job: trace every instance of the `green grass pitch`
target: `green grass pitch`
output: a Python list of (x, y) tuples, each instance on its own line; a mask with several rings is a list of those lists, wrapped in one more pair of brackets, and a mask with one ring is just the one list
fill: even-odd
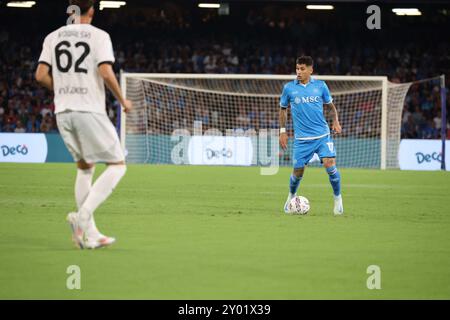
[[(67, 213), (74, 210), (73, 187), (75, 173), (74, 164), (0, 164), (0, 299), (104, 299), (404, 299), (450, 299), (450, 174), (443, 172), (417, 172), (341, 169), (345, 216), (335, 218), (332, 213), (332, 193), (326, 172), (318, 168), (308, 168), (299, 191), (311, 201), (311, 212), (305, 216), (285, 215), (281, 210), (286, 197), (290, 168), (282, 168), (275, 176), (261, 176), (258, 168), (130, 165), (127, 174), (111, 197), (96, 212), (97, 225), (106, 234), (118, 237), (114, 247), (92, 251), (75, 249), (71, 243), (69, 228), (65, 221)], [(66, 288), (67, 267), (75, 264), (81, 269), (81, 290), (70, 290)], [(381, 290), (369, 290), (366, 285), (368, 265), (378, 265), (381, 270)], [(96, 177), (104, 169), (101, 164), (97, 168)]]

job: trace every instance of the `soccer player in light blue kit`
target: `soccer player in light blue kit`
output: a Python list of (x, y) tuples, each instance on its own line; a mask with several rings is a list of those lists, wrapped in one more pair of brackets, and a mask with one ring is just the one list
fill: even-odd
[(325, 82), (311, 77), (313, 70), (313, 59), (307, 55), (297, 58), (296, 65), (297, 79), (285, 84), (280, 100), (280, 112), (279, 116), (280, 130), (280, 144), (283, 149), (287, 149), (288, 137), (286, 131), (287, 109), (290, 105), (294, 129), (293, 164), (294, 169), (290, 179), (290, 191), (284, 207), (284, 212), (289, 213), (287, 207), (290, 201), (296, 194), (304, 173), (305, 167), (313, 157), (317, 153), (329, 176), (334, 195), (334, 215), (343, 215), (343, 208), (340, 173), (336, 167), (336, 154), (329, 127), (324, 116), (323, 107), (331, 108), (333, 115), (332, 130), (338, 134), (342, 131), (338, 118), (338, 114), (329, 90)]

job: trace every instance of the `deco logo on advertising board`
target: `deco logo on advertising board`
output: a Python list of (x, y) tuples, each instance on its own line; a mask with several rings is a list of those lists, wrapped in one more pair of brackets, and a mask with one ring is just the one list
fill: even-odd
[[(398, 159), (399, 159), (399, 165), (401, 170), (441, 170), (442, 154), (442, 144), (441, 140), (430, 140), (408, 139), (403, 139), (400, 144)], [(448, 140), (446, 143), (446, 170), (450, 170), (450, 144)]]
[(5, 133), (0, 133), (0, 162), (27, 163), (43, 163), (46, 161), (48, 148), (46, 138), (44, 134), (27, 134)]
[(252, 164), (253, 154), (253, 147), (251, 139), (247, 137), (208, 136), (195, 136), (190, 139), (188, 149), (189, 163), (195, 165), (224, 165), (249, 166)]

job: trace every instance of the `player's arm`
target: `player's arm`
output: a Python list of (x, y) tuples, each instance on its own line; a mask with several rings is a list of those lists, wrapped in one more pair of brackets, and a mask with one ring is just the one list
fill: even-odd
[(39, 58), (38, 63), (37, 69), (35, 73), (35, 78), (38, 83), (43, 86), (52, 91), (54, 90), (53, 83), (53, 79), (51, 74), (52, 52), (50, 39), (50, 35), (45, 38), (43, 45), (41, 54)]
[(329, 108), (331, 109), (332, 115), (332, 128), (330, 128), (336, 132), (334, 133), (340, 134), (342, 131), (342, 129), (339, 121), (337, 108), (336, 107), (332, 101), (331, 103), (325, 104), (324, 105)]
[(333, 119), (331, 128), (335, 133), (340, 134), (342, 131), (338, 116), (338, 112), (336, 106), (334, 105), (332, 97), (329, 89), (326, 83), (324, 81), (323, 83), (323, 88), (322, 97), (324, 102), (324, 106), (330, 108), (332, 113)]
[(280, 133), (279, 142), (283, 150), (287, 149), (288, 139), (287, 133), (286, 130), (287, 114), (287, 110), (289, 103), (289, 94), (288, 87), (289, 86), (285, 85), (282, 92), (280, 99), (279, 123), (280, 127)]
[(98, 67), (99, 73), (103, 79), (105, 83), (108, 88), (123, 107), (125, 112), (131, 111), (132, 107), (132, 102), (124, 98), (122, 94), (121, 89), (112, 67), (109, 63), (103, 63)]
[(288, 139), (288, 137), (286, 131), (287, 112), (287, 108), (280, 108), (279, 115), (280, 134), (279, 141), (281, 146), (283, 150), (287, 149)]
[(39, 63), (35, 74), (36, 81), (41, 85), (52, 91), (53, 91), (53, 79), (51, 75), (50, 74), (50, 68), (47, 64), (41, 63)]

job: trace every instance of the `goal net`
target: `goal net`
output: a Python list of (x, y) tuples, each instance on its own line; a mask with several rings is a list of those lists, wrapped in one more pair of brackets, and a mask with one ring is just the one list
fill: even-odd
[[(121, 118), (121, 140), (127, 151), (127, 161), (133, 163), (175, 164), (186, 165), (251, 165), (255, 166), (292, 165), (292, 142), (293, 132), (292, 123), (289, 114), (287, 129), (290, 138), (288, 150), (284, 151), (278, 148), (278, 129), (279, 99), (284, 83), (294, 80), (296, 76), (254, 75), (169, 74), (131, 74), (123, 73), (121, 77), (122, 86), (127, 98), (134, 102), (134, 110)], [(401, 116), (405, 97), (410, 85), (389, 83), (386, 77), (354, 76), (315, 76), (326, 81), (338, 110), (343, 132), (339, 135), (333, 135), (339, 167), (388, 168), (398, 168), (397, 154), (400, 140)], [(326, 119), (330, 121), (330, 112), (325, 112)]]

